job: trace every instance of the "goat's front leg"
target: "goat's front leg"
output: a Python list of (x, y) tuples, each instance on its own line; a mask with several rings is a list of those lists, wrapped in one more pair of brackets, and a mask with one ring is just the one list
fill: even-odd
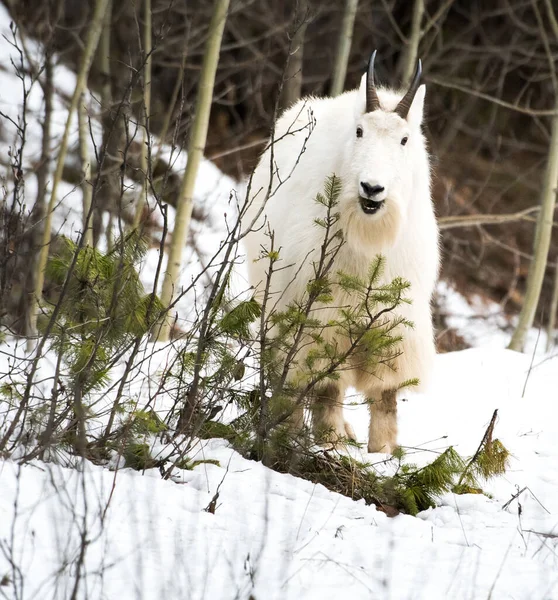
[(369, 399), (370, 419), (369, 431), (368, 452), (377, 452), (392, 453), (397, 445), (397, 403), (395, 390), (383, 391), (379, 399)]
[(313, 424), (314, 434), (319, 442), (334, 443), (338, 442), (341, 438), (348, 438), (355, 441), (356, 437), (351, 425), (344, 419), (343, 412), (343, 406), (344, 392), (337, 384), (330, 383), (325, 386), (320, 388), (314, 393), (314, 397), (312, 402)]

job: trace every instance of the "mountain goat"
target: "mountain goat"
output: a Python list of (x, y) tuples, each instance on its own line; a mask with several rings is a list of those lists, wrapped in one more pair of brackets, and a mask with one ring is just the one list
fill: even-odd
[[(252, 223), (245, 240), (250, 282), (257, 290), (264, 290), (269, 261), (260, 260), (262, 249), (270, 246), (269, 232), (273, 232), (274, 248), (280, 249), (281, 266), (271, 277), (270, 293), (275, 295), (277, 308), (281, 309), (304, 294), (307, 284), (314, 276), (312, 256), (320, 252), (324, 231), (314, 223), (324, 209), (314, 199), (323, 190), (326, 179), (333, 174), (341, 179), (342, 188), (337, 207), (340, 217), (336, 226), (342, 230), (344, 242), (336, 255), (332, 272), (342, 271), (365, 279), (373, 259), (380, 253), (386, 258), (382, 281), (386, 284), (398, 276), (410, 282), (410, 304), (400, 304), (396, 313), (414, 324), (404, 331), (399, 354), (391, 366), (381, 364), (372, 374), (352, 363), (338, 371), (336, 380), (329, 380), (315, 391), (313, 402), (314, 426), (329, 430), (337, 438), (354, 438), (353, 428), (343, 419), (343, 398), (349, 385), (366, 395), (370, 408), (368, 452), (392, 452), (397, 444), (397, 414), (396, 391), (403, 381), (418, 377), (422, 388), (431, 372), (435, 355), (430, 300), (437, 277), (439, 260), (438, 231), (431, 199), (429, 159), (421, 126), (426, 86), (420, 84), (421, 64), (419, 59), (410, 88), (403, 94), (393, 90), (376, 87), (374, 80), (374, 51), (359, 88), (336, 97), (303, 98), (283, 113), (276, 123), (273, 141), (262, 155), (251, 181), (250, 203), (242, 223)], [(348, 298), (334, 289), (334, 306), (341, 306)]]

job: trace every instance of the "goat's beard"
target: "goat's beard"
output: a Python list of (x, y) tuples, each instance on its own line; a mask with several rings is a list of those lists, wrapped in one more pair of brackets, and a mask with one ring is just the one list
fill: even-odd
[(368, 215), (363, 212), (358, 198), (348, 202), (341, 209), (343, 231), (346, 242), (354, 252), (375, 254), (381, 252), (385, 252), (396, 243), (403, 224), (403, 215), (400, 203), (396, 198), (388, 197), (382, 207), (374, 215)]

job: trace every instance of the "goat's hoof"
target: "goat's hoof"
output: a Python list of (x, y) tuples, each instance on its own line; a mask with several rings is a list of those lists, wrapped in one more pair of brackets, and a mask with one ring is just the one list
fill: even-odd
[(358, 441), (357, 440), (356, 435), (351, 425), (348, 421), (344, 421), (344, 425), (345, 435), (348, 439), (354, 442)]
[(368, 443), (368, 453), (383, 453), (391, 455), (397, 446), (396, 442), (372, 442), (372, 441)]

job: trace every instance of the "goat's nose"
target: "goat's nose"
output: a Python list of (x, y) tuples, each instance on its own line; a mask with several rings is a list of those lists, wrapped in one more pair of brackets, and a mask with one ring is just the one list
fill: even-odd
[(379, 185), (370, 185), (369, 183), (365, 182), (361, 182), (360, 184), (362, 188), (362, 189), (368, 198), (371, 198), (380, 193), (384, 191), (384, 187), (383, 187)]

